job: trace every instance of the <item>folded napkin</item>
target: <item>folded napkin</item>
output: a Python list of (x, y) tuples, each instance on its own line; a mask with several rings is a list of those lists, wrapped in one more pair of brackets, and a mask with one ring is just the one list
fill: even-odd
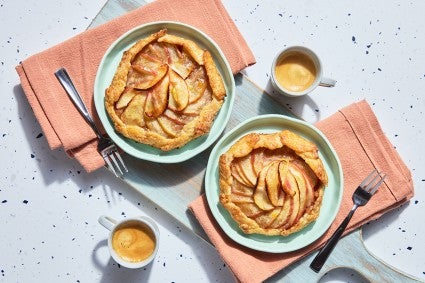
[(144, 23), (159, 21), (176, 21), (191, 25), (199, 29), (208, 35), (219, 45), (229, 62), (234, 74), (255, 62), (255, 58), (239, 31), (222, 4), (219, 0), (178, 0), (157, 0), (102, 25), (84, 32), (66, 41), (40, 53), (32, 56), (20, 63), (16, 68), (20, 78), (22, 87), (33, 110), (52, 149), (63, 147), (70, 156), (76, 158), (88, 172), (92, 171), (104, 165), (104, 161), (97, 152), (95, 135), (77, 111), (56, 79), (54, 73), (58, 68), (63, 67), (67, 69), (96, 123), (100, 128), (100, 122), (96, 114), (93, 99), (93, 89), (96, 72), (102, 58), (108, 47), (125, 32)]
[(241, 282), (260, 282), (270, 277), (282, 269), (323, 245), (336, 229), (353, 205), (351, 195), (364, 178), (375, 168), (386, 173), (387, 177), (384, 183), (366, 206), (360, 207), (354, 215), (345, 233), (349, 232), (371, 220), (376, 219), (386, 212), (409, 200), (413, 195), (413, 185), (410, 172), (384, 134), (374, 114), (366, 101), (353, 104), (339, 111), (330, 117), (316, 124), (329, 140), (339, 156), (342, 166), (344, 177), (344, 190), (340, 210), (334, 222), (325, 234), (315, 242), (300, 250), (288, 253), (276, 254), (265, 253), (249, 249), (238, 244), (231, 240), (220, 228), (209, 210), (207, 201), (204, 195), (198, 198), (190, 204), (190, 208), (225, 261), (236, 277)]

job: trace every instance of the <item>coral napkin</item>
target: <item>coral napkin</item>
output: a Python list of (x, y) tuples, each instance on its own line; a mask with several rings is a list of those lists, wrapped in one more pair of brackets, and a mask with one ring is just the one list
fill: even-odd
[(219, 0), (181, 0), (177, 2), (173, 0), (157, 0), (102, 25), (84, 32), (56, 46), (28, 58), (16, 67), (20, 78), (22, 87), (33, 110), (52, 149), (63, 147), (70, 156), (76, 158), (88, 172), (92, 171), (104, 165), (104, 161), (96, 150), (96, 144), (95, 135), (77, 111), (56, 79), (54, 73), (59, 67), (65, 67), (72, 78), (97, 124), (100, 125), (95, 111), (93, 99), (93, 90), (95, 77), (99, 63), (107, 49), (117, 38), (127, 31), (144, 23), (164, 20), (181, 22), (194, 26), (210, 36), (221, 48), (235, 74), (244, 68), (256, 62), (255, 58), (239, 31), (222, 4)]
[(205, 196), (200, 197), (190, 204), (190, 208), (229, 267), (240, 282), (260, 282), (270, 277), (287, 266), (320, 247), (332, 234), (345, 217), (352, 206), (352, 194), (363, 179), (376, 167), (387, 174), (385, 182), (367, 205), (358, 209), (348, 226), (347, 233), (409, 200), (413, 195), (413, 185), (410, 172), (384, 134), (374, 114), (366, 101), (353, 104), (339, 111), (330, 117), (315, 125), (323, 132), (335, 149), (340, 159), (344, 175), (344, 191), (341, 206), (336, 219), (324, 236), (310, 245), (300, 250), (288, 253), (278, 254), (263, 253), (246, 248), (232, 241), (221, 229), (215, 221), (209, 209)]

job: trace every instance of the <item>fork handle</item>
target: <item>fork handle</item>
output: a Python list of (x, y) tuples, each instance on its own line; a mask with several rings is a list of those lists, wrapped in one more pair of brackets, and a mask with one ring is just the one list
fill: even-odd
[(91, 127), (95, 133), (98, 138), (100, 138), (101, 134), (90, 115), (88, 110), (81, 97), (75, 87), (70, 77), (65, 68), (61, 68), (55, 72), (55, 75), (61, 84), (71, 100), (76, 107), (79, 112), (85, 120)]
[(310, 265), (310, 268), (316, 272), (319, 272), (336, 245), (343, 233), (351, 219), (354, 213), (358, 206), (356, 205), (355, 204), (346, 217), (326, 243), (318, 253)]

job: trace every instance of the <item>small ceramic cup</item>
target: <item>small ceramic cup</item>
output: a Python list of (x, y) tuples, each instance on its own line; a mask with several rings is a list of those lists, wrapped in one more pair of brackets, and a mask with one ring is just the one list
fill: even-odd
[(293, 46), (285, 49), (278, 53), (278, 54), (273, 61), (271, 72), (271, 81), (274, 88), (281, 94), (291, 97), (296, 97), (305, 95), (313, 91), (318, 86), (332, 87), (336, 84), (335, 80), (323, 76), (323, 69), (322, 64), (318, 56), (311, 50), (303, 46)]
[(104, 215), (99, 217), (98, 222), (103, 226), (110, 231), (108, 238), (108, 246), (110, 254), (115, 261), (122, 266), (129, 268), (140, 268), (145, 266), (152, 262), (157, 253), (159, 245), (159, 230), (154, 221), (147, 217), (142, 216), (131, 218), (127, 218), (121, 221), (117, 221), (110, 217)]

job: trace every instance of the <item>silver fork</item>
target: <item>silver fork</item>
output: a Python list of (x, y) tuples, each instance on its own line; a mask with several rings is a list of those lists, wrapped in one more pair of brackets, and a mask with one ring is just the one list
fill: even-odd
[(382, 175), (375, 169), (367, 176), (357, 188), (353, 194), (352, 198), (354, 204), (352, 208), (344, 220), (323, 247), (318, 253), (310, 265), (310, 268), (314, 270), (315, 272), (319, 272), (340, 238), (352, 217), (354, 213), (359, 206), (364, 206), (370, 199), (375, 193), (386, 177), (385, 174)]
[(118, 151), (116, 146), (109, 138), (102, 135), (96, 126), (85, 105), (81, 97), (75, 87), (70, 77), (67, 72), (64, 68), (61, 68), (55, 72), (55, 75), (80, 113), (88, 124), (89, 124), (95, 133), (99, 141), (98, 144), (97, 149), (102, 156), (106, 163), (108, 168), (118, 177), (123, 176), (128, 170), (121, 156)]

